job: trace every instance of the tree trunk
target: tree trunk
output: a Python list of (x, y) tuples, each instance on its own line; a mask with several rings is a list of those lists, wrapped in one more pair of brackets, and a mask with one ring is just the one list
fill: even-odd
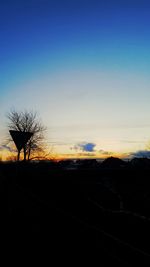
[(23, 149), (24, 151), (24, 161), (26, 161), (26, 154), (27, 156), (26, 148), (26, 144)]
[(17, 161), (21, 160), (20, 159), (20, 150), (18, 150)]
[(28, 155), (28, 162), (30, 160), (31, 148), (29, 146)]

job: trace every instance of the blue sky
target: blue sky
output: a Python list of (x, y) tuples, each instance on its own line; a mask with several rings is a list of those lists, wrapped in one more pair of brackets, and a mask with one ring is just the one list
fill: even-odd
[(0, 124), (0, 138), (4, 139), (6, 128), (6, 112), (13, 107), (19, 110), (26, 109), (37, 110), (48, 128), (47, 135), (47, 142), (49, 146), (53, 145), (58, 153), (73, 153), (72, 147), (83, 143), (93, 143), (97, 152), (102, 150), (124, 152), (142, 150), (150, 138), (150, 107), (149, 103), (150, 95), (150, 55), (149, 51), (150, 43), (150, 1), (89, 1), (79, 0), (74, 1), (23, 0), (15, 1), (1, 0), (0, 5)]

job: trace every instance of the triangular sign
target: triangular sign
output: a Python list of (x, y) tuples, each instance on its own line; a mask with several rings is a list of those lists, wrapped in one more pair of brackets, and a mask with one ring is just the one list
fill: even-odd
[(28, 132), (24, 132), (11, 130), (9, 131), (12, 138), (19, 152), (21, 149), (22, 149), (31, 137), (33, 134), (34, 133)]

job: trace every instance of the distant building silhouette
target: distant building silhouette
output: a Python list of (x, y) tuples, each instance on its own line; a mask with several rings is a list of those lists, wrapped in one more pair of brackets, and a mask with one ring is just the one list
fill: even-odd
[(118, 158), (114, 157), (110, 157), (106, 159), (101, 163), (101, 167), (104, 168), (113, 169), (118, 168), (122, 168), (126, 166), (126, 162), (125, 162), (122, 160)]

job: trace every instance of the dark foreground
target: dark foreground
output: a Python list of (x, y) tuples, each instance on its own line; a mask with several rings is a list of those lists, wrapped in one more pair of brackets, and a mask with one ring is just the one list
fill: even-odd
[(143, 266), (150, 266), (150, 170), (137, 169), (98, 169), (94, 168), (73, 170), (63, 168), (46, 163), (18, 164), (0, 164), (1, 198), (1, 216), (3, 224), (1, 232), (9, 244), (13, 245), (15, 240), (21, 246), (26, 240), (28, 243), (28, 247), (36, 246), (38, 251), (44, 250), (45, 254), (50, 258), (61, 259), (62, 255), (67, 260), (70, 254), (73, 261), (80, 255), (85, 255), (86, 259), (93, 253), (98, 257), (100, 266), (134, 266), (138, 265)]

